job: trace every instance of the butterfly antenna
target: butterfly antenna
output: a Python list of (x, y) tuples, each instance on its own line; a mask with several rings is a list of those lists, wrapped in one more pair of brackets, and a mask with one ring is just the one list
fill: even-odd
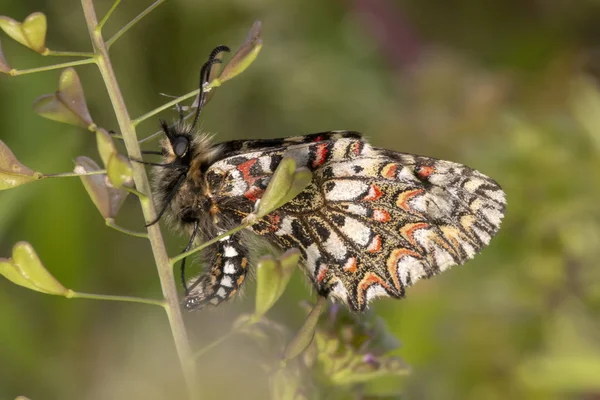
[(212, 66), (217, 63), (221, 63), (222, 61), (216, 58), (220, 52), (229, 52), (230, 50), (228, 46), (221, 45), (212, 50), (209, 56), (208, 60), (202, 67), (200, 73), (200, 80), (199, 87), (200, 91), (197, 108), (191, 128), (191, 130), (195, 129), (198, 122), (201, 110), (203, 107), (206, 100), (206, 92), (204, 92), (204, 85), (208, 82), (210, 75), (210, 71)]

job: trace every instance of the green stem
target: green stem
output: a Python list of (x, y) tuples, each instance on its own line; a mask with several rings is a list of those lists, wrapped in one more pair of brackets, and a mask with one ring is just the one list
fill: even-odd
[(122, 189), (140, 198), (140, 201), (147, 202), (148, 200), (148, 196), (143, 193), (140, 192), (135, 189), (126, 186), (122, 186)]
[(166, 0), (157, 0), (122, 28), (112, 37), (106, 42), (106, 48), (110, 48), (115, 41), (117, 40), (134, 25), (138, 22), (149, 13), (165, 1)]
[(45, 178), (52, 178), (73, 177), (77, 177), (93, 175), (97, 175), (106, 174), (107, 170), (103, 169), (104, 170), (88, 171), (84, 173), (68, 172), (64, 173), (48, 174), (43, 174), (42, 177)]
[(133, 124), (136, 126), (143, 121), (171, 107), (176, 105), (181, 102), (187, 99), (197, 95), (201, 90), (197, 89), (177, 98), (141, 116), (134, 120), (133, 119)]
[(145, 232), (138, 232), (130, 230), (120, 226), (115, 223), (114, 219), (110, 218), (106, 218), (105, 221), (106, 225), (118, 231), (128, 235), (130, 236), (148, 239), (149, 237), (147, 233)]
[[(148, 236), (156, 264), (163, 295), (165, 300), (165, 308), (176, 348), (180, 361), (190, 399), (199, 399), (195, 363), (181, 312), (175, 280), (173, 272), (159, 226), (155, 224), (148, 227)], [(108, 92), (127, 151), (128, 156), (141, 160), (141, 151), (138, 144), (134, 125), (128, 112), (109, 57), (107, 48), (100, 31), (97, 30), (98, 22), (93, 5), (92, 0), (81, 0), (87, 26), (94, 49), (97, 54), (97, 64)], [(134, 180), (137, 190), (150, 196), (151, 188), (145, 169), (142, 165), (135, 163), (132, 166)], [(157, 215), (151, 196), (139, 200), (146, 223), (153, 221)]]
[(127, 302), (140, 303), (165, 307), (166, 303), (162, 300), (158, 300), (138, 297), (97, 294), (84, 293), (71, 291), (67, 297), (71, 298), (88, 299), (115, 301)]
[(91, 58), (95, 57), (95, 53), (85, 52), (78, 52), (58, 51), (54, 51), (49, 49), (45, 49), (47, 50), (41, 55), (47, 56), (51, 56), (72, 57), (82, 57)]
[(252, 225), (256, 222), (247, 222), (240, 225), (235, 228), (216, 237), (188, 251), (171, 258), (169, 260), (172, 266), (183, 259), (188, 257), (196, 253), (226, 237), (244, 229)]
[(42, 72), (76, 66), (80, 65), (96, 63), (96, 57), (92, 58), (88, 58), (81, 60), (52, 65), (41, 67), (28, 69), (24, 69), (20, 70), (13, 69), (8, 73), (13, 76), (16, 76), (33, 73)]
[(112, 6), (111, 7), (99, 23), (97, 27), (95, 28), (99, 31), (101, 31), (105, 24), (108, 20), (111, 15), (117, 7), (120, 4), (121, 0), (115, 0)]

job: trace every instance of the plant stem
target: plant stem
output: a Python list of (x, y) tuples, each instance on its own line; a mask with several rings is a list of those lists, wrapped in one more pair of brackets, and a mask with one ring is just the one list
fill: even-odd
[(189, 98), (197, 95), (201, 90), (197, 89), (184, 95), (176, 98), (173, 100), (137, 118), (133, 122), (136, 126), (143, 121), (159, 113), (164, 110), (169, 108)]
[(71, 291), (67, 297), (71, 298), (90, 299), (100, 300), (115, 301), (127, 302), (140, 303), (152, 305), (156, 305), (164, 308), (166, 304), (164, 300), (158, 300), (138, 297), (96, 294), (84, 293)]
[(110, 48), (115, 41), (119, 39), (122, 35), (134, 25), (138, 22), (149, 13), (165, 1), (166, 0), (157, 0), (122, 28), (112, 37), (106, 42), (106, 48)]
[(41, 55), (48, 56), (52, 56), (73, 57), (84, 57), (91, 58), (95, 56), (95, 54), (93, 53), (85, 52), (81, 52), (59, 51), (54, 51), (49, 49), (45, 49), (47, 50)]
[(135, 237), (144, 238), (148, 239), (148, 234), (145, 232), (136, 232), (125, 228), (120, 226), (115, 223), (114, 219), (110, 218), (106, 218), (105, 221), (106, 225), (122, 233)]
[[(165, 308), (184, 375), (189, 397), (193, 399), (200, 398), (197, 394), (195, 364), (181, 312), (173, 272), (158, 223), (148, 227), (149, 239), (156, 264), (163, 294), (165, 299)], [(98, 28), (98, 22), (93, 5), (92, 0), (81, 0), (82, 6), (92, 43), (98, 57), (97, 63), (107, 89), (129, 157), (141, 159), (141, 152), (138, 144), (134, 125), (130, 117), (113, 70), (108, 53), (108, 49)], [(134, 180), (137, 190), (150, 196), (151, 190), (148, 178), (144, 168), (141, 164), (134, 163), (132, 167)], [(142, 198), (140, 202), (144, 217), (147, 223), (157, 218), (153, 200), (149, 197), (145, 202)]]
[(14, 69), (10, 70), (9, 74), (12, 76), (17, 76), (27, 74), (47, 71), (75, 66), (94, 63), (96, 62), (96, 58), (88, 58), (84, 59), (75, 61), (52, 65), (41, 67), (28, 69), (24, 69), (20, 70)]
[(73, 177), (77, 177), (93, 175), (97, 175), (106, 174), (107, 170), (103, 169), (102, 170), (88, 171), (84, 173), (70, 172), (51, 174), (43, 174), (43, 178), (52, 178)]
[(205, 242), (198, 246), (188, 251), (171, 258), (169, 260), (172, 266), (183, 259), (186, 258), (207, 247), (230, 235), (242, 230), (252, 225), (256, 222), (247, 222), (240, 225), (210, 240)]

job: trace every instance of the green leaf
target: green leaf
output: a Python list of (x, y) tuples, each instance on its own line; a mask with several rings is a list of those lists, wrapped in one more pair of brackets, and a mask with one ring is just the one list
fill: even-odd
[(280, 207), (294, 198), (306, 188), (310, 184), (312, 177), (311, 172), (305, 168), (296, 169), (296, 161), (291, 158), (284, 157), (275, 171), (260, 201), (255, 217), (260, 218)]
[(36, 99), (33, 105), (34, 111), (43, 117), (60, 122), (78, 126), (88, 129), (92, 126), (93, 122), (88, 110), (82, 86), (76, 71), (72, 68), (67, 68), (60, 74), (58, 89), (54, 94), (43, 95)]
[(5, 58), (2, 50), (1, 43), (0, 44), (0, 72), (9, 74), (12, 69), (9, 65)]
[(283, 254), (277, 261), (271, 256), (262, 257), (259, 261), (256, 268), (256, 273), (257, 289), (255, 303), (255, 317), (260, 318), (274, 305), (284, 292), (300, 259), (300, 252), (296, 249), (290, 249)]
[(60, 284), (44, 267), (32, 246), (26, 242), (19, 242), (13, 247), (12, 258), (8, 259), (0, 259), (0, 274), (4, 276), (14, 283), (33, 290), (49, 294), (66, 296), (70, 296), (70, 291)]
[(8, 146), (7, 146), (0, 140), (0, 190), (8, 189), (27, 183), (37, 180), (44, 176), (40, 173), (36, 172), (25, 166), (18, 161)]
[[(99, 211), (104, 218), (115, 218), (120, 208), (128, 194), (125, 190), (107, 186), (107, 177), (104, 173), (97, 175), (82, 175), (80, 178), (88, 194)], [(85, 173), (100, 170), (99, 166), (92, 160), (87, 157), (81, 156), (76, 159), (76, 172)]]
[(255, 21), (244, 42), (232, 57), (218, 77), (209, 82), (206, 89), (209, 89), (220, 86), (224, 82), (230, 80), (244, 71), (251, 65), (256, 58), (262, 47), (261, 31), (262, 25), (260, 21)]
[(114, 187), (119, 188), (123, 186), (131, 186), (133, 181), (132, 178), (132, 168), (130, 163), (126, 157), (118, 153), (114, 153), (110, 158), (108, 162), (107, 169), (107, 173), (109, 180)]
[(290, 360), (301, 354), (304, 350), (308, 348), (314, 337), (318, 321), (321, 314), (327, 301), (325, 297), (319, 297), (316, 304), (309, 313), (302, 326), (295, 336), (290, 342), (286, 348), (283, 355), (284, 360)]
[(117, 153), (117, 150), (110, 134), (100, 127), (96, 132), (97, 149), (105, 167), (107, 167), (110, 159), (113, 155)]
[(0, 28), (9, 36), (16, 41), (39, 53), (43, 53), (46, 51), (45, 42), (47, 26), (46, 16), (40, 12), (35, 12), (28, 16), (22, 23), (5, 16), (0, 16)]

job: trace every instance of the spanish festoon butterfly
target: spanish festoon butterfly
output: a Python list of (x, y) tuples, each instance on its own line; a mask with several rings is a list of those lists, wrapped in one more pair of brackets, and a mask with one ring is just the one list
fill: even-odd
[[(208, 240), (241, 224), (243, 219), (254, 211), (283, 155), (294, 158), (298, 165), (311, 169), (313, 176), (311, 184), (292, 201), (261, 219), (253, 226), (224, 238), (203, 252), (209, 268), (199, 276), (190, 280), (186, 288), (184, 304), (189, 310), (218, 304), (233, 297), (242, 284), (249, 268), (247, 243), (249, 235), (260, 235), (282, 249), (298, 248), (302, 256), (301, 267), (320, 295), (337, 299), (356, 311), (364, 310), (373, 298), (385, 296), (403, 298), (406, 288), (422, 278), (428, 278), (472, 258), (486, 246), (497, 232), (505, 211), (505, 194), (494, 180), (464, 165), (447, 161), (372, 147), (357, 131), (333, 131), (278, 139), (240, 140), (214, 144), (208, 135), (195, 132), (199, 114), (206, 100), (205, 94), (201, 92), (193, 124), (185, 125), (182, 118), (172, 125), (160, 121), (166, 138), (161, 141), (163, 162), (154, 164), (154, 194), (160, 214), (158, 220), (164, 214), (178, 229), (190, 234), (189, 248), (194, 242)], [(221, 61), (215, 56), (228, 48), (221, 46), (212, 52), (201, 73), (201, 84), (206, 84), (212, 64)]]

